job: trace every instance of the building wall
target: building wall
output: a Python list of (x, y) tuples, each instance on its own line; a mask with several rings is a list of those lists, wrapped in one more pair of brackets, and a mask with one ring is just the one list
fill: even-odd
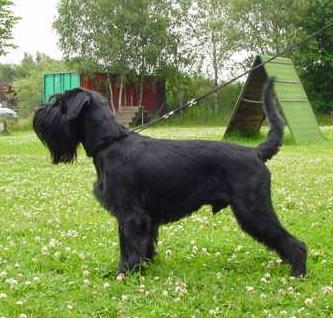
[[(144, 79), (144, 84), (142, 105), (147, 112), (158, 112), (164, 107), (165, 101), (165, 86), (164, 82), (151, 76), (146, 76)], [(104, 95), (110, 101), (110, 95), (109, 82), (106, 73), (96, 73), (92, 75), (81, 75), (81, 87), (88, 89), (97, 91)], [(124, 85), (122, 93), (121, 106), (139, 106), (139, 97), (140, 87), (139, 82), (130, 81), (126, 81)], [(113, 97), (113, 102), (116, 109), (118, 109), (120, 92), (120, 76), (112, 74), (110, 75)]]

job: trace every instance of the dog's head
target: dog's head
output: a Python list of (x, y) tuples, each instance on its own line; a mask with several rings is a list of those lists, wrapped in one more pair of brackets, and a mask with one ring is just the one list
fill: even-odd
[(117, 123), (114, 118), (106, 100), (99, 93), (79, 88), (77, 88), (61, 94), (57, 94), (51, 97), (49, 103), (39, 106), (35, 112), (33, 120), (33, 128), (39, 138), (49, 149), (53, 163), (56, 164), (61, 162), (68, 163), (72, 162), (76, 159), (78, 146), (81, 141), (88, 154), (91, 153), (102, 144), (115, 138), (122, 134), (127, 133), (126, 128)]

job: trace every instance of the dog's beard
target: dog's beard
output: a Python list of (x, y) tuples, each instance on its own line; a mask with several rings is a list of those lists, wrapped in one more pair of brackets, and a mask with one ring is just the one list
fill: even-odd
[(61, 113), (61, 108), (47, 105), (42, 105), (35, 112), (33, 120), (33, 127), (35, 132), (44, 145), (46, 145), (50, 152), (53, 164), (57, 164), (61, 162), (66, 163), (70, 163), (76, 160), (77, 154), (77, 148), (80, 142), (76, 133), (75, 124), (74, 122), (69, 122), (66, 118), (65, 114)]

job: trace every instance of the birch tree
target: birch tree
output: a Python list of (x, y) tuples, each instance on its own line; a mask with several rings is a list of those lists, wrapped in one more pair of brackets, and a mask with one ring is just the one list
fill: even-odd
[(12, 8), (13, 4), (12, 1), (8, 0), (0, 0), (0, 56), (6, 54), (8, 49), (13, 48), (15, 48), (15, 46), (12, 42), (13, 38), (13, 33), (12, 35), (13, 28), (19, 19), (19, 18), (14, 15)]

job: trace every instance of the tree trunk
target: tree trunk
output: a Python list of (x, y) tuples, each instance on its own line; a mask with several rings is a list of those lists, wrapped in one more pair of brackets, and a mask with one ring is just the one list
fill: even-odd
[[(218, 84), (218, 66), (216, 48), (216, 41), (214, 31), (212, 31), (211, 36), (212, 44), (213, 48), (212, 52), (213, 56), (213, 61), (214, 79), (214, 88), (217, 88)], [(219, 104), (218, 101), (218, 93), (216, 92), (212, 95), (214, 96), (213, 113), (216, 114), (218, 113)]]
[(123, 89), (124, 95), (124, 106), (129, 106), (128, 103), (126, 91), (126, 81), (124, 81)]
[(144, 86), (144, 80), (146, 72), (145, 63), (145, 45), (143, 44), (141, 48), (141, 55), (142, 53), (141, 60), (140, 75), (140, 79), (139, 96), (139, 105), (137, 106), (142, 106), (143, 102)]
[(142, 106), (143, 100), (144, 83), (144, 76), (142, 75), (141, 74), (140, 79), (139, 95), (139, 105), (137, 106)]
[(125, 76), (121, 75), (120, 84), (119, 97), (118, 110), (120, 111), (122, 107), (122, 99), (123, 91), (124, 81), (124, 77)]
[(111, 77), (109, 72), (107, 75), (107, 76), (109, 88), (110, 103), (113, 114), (114, 116), (115, 114), (115, 108), (113, 98), (112, 82)]

